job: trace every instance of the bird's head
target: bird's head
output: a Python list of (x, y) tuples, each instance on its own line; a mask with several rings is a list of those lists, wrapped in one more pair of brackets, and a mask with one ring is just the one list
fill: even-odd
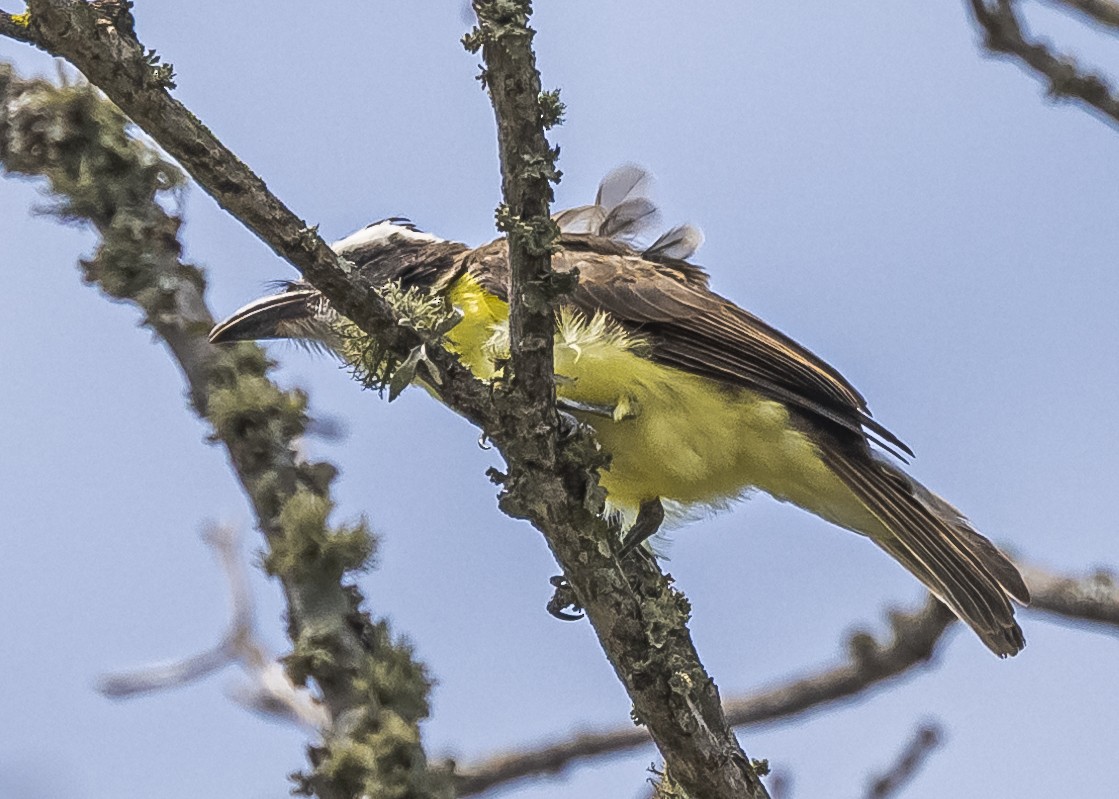
[[(405, 218), (395, 217), (373, 223), (332, 244), (332, 250), (353, 263), (377, 286), (396, 280), (407, 286), (438, 287), (454, 269), (454, 256), (466, 248), (421, 231)], [(339, 316), (324, 296), (308, 283), (299, 280), (278, 282), (279, 291), (250, 302), (214, 327), (209, 336), (211, 343), (269, 339), (290, 339), (333, 350), (337, 349), (336, 326)]]

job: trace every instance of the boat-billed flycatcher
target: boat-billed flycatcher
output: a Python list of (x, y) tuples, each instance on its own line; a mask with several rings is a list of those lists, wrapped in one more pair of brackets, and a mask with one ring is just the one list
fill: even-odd
[[(578, 285), (558, 310), (555, 355), (558, 396), (578, 419), (592, 427), (611, 460), (600, 476), (610, 506), (650, 533), (660, 521), (663, 501), (677, 507), (717, 507), (756, 488), (869, 538), (911, 572), (1000, 656), (1014, 655), (1025, 645), (1010, 600), (1028, 603), (1029, 593), (1016, 567), (955, 508), (907, 475), (879, 450), (912, 452), (871, 416), (864, 399), (835, 369), (789, 338), (710, 289), (706, 272), (688, 261), (703, 239), (690, 225), (671, 229), (646, 248), (636, 244), (655, 219), (657, 209), (642, 195), (647, 175), (636, 167), (622, 167), (604, 179), (594, 204), (556, 214), (562, 234), (552, 260), (557, 271), (578, 270)], [(332, 247), (382, 286), (393, 282), (446, 298), (462, 317), (445, 335), (446, 344), (480, 380), (495, 379), (508, 352), (508, 249), (504, 238), (474, 249), (421, 232), (404, 219), (377, 222), (335, 243)], [(243, 308), (213, 329), (212, 342), (284, 337), (307, 340), (338, 350), (340, 325), (347, 323), (312, 286), (298, 281)]]

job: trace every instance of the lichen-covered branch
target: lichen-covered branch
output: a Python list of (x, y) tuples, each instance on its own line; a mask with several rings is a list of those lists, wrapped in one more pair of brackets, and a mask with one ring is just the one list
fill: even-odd
[[(427, 359), (440, 372), (440, 396), (449, 406), (478, 424), (504, 455), (519, 484), (508, 486), (501, 505), (508, 513), (531, 520), (545, 534), (594, 627), (609, 658), (633, 699), (636, 716), (650, 728), (675, 777), (685, 786), (703, 786), (697, 794), (712, 797), (764, 796), (764, 789), (723, 718), (716, 687), (700, 663), (686, 627), (688, 605), (653, 564), (632, 562), (625, 571), (611, 553), (609, 528), (600, 517), (603, 496), (592, 469), (603, 462), (589, 437), (577, 434), (558, 443), (555, 455), (539, 447), (555, 439), (551, 428), (523, 443), (516, 435), (523, 426), (510, 405), (497, 409), (491, 390), (477, 381), (442, 348), (428, 341)], [(337, 308), (371, 336), (387, 340), (404, 355), (420, 343), (415, 333), (395, 327), (393, 315), (375, 291), (329, 249), (316, 233), (269, 193), (265, 185), (168, 92), (174, 71), (158, 61), (137, 41), (127, 3), (110, 0), (87, 4), (78, 0), (31, 0), (26, 24), (0, 16), (0, 29), (72, 62), (169, 153), (223, 206), (302, 272)], [(493, 3), (494, 22), (527, 19), (527, 4), (516, 2)], [(536, 409), (547, 429), (553, 427), (554, 411)], [(542, 468), (554, 458), (555, 469)]]
[(479, 0), (473, 4), (479, 25), (463, 41), (471, 51), (481, 50), (486, 66), (479, 77), (492, 99), (496, 117), (504, 203), (497, 211), (497, 227), (508, 235), (511, 276), (510, 296), (510, 362), (505, 401), (516, 438), (528, 450), (537, 450), (540, 469), (553, 469), (557, 427), (555, 404), (553, 344), (555, 326), (553, 300), (562, 285), (551, 273), (551, 251), (559, 231), (551, 216), (552, 184), (561, 178), (555, 163), (559, 151), (546, 140), (541, 84), (531, 44), (535, 32), (527, 25), (532, 5), (526, 0)]
[(84, 279), (113, 299), (139, 307), (144, 322), (165, 344), (185, 376), (193, 409), (213, 426), (213, 438), (224, 445), (268, 543), (266, 567), (284, 585), (293, 650), (287, 659), (288, 673), (300, 684), (313, 679), (334, 722), (311, 752), (312, 770), (300, 779), (304, 788), (326, 799), (350, 799), (361, 794), (432, 799), (450, 794), (444, 775), (428, 769), (420, 743), (419, 723), (427, 714), (428, 677), (407, 646), (394, 642), (384, 621), (374, 621), (361, 608), (362, 594), (345, 578), (365, 567), (374, 542), (364, 523), (333, 525), (330, 486), (337, 470), (328, 463), (301, 460), (294, 442), (307, 429), (306, 398), (301, 392), (280, 390), (268, 377), (273, 365), (254, 344), (217, 348), (206, 341), (213, 321), (203, 299), (205, 283), (200, 269), (180, 261), (179, 218), (165, 211), (158, 198), (182, 184), (182, 175), (151, 148), (128, 135), (124, 116), (88, 84), (58, 88), (46, 82), (21, 80), (8, 65), (0, 64), (0, 163), (8, 174), (46, 179), (59, 218), (91, 226), (102, 238), (94, 255), (80, 263)]
[[(939, 644), (956, 619), (940, 602), (929, 596), (922, 607), (912, 612), (890, 612), (890, 635), (882, 641), (865, 632), (854, 632), (846, 641), (847, 660), (742, 696), (729, 698), (723, 707), (730, 725), (738, 727), (790, 720), (887, 687), (896, 678), (933, 663)], [(592, 732), (584, 732), (536, 747), (495, 755), (474, 764), (459, 764), (456, 777), (459, 797), (476, 795), (518, 780), (561, 774), (579, 761), (615, 755), (650, 743), (648, 733), (630, 726)], [(1044, 615), (1055, 621), (1084, 626), (1097, 632), (1119, 634), (1119, 579), (1112, 572), (1101, 570), (1082, 576), (1059, 575), (1034, 566), (1020, 566), (1031, 593), (1030, 613)]]
[(508, 436), (502, 448), (509, 464), (500, 505), (508, 514), (532, 520), (541, 529), (633, 703), (635, 717), (646, 727), (665, 759), (665, 770), (687, 795), (709, 799), (760, 799), (767, 796), (756, 769), (743, 752), (721, 709), (717, 687), (703, 668), (686, 627), (689, 605), (653, 563), (632, 559), (620, 565), (610, 544), (616, 539), (601, 521), (602, 493), (589, 467), (601, 462), (588, 435), (558, 436), (553, 363), (554, 298), (574, 284), (575, 275), (554, 275), (550, 268), (550, 251), (558, 231), (550, 216), (551, 184), (560, 178), (555, 163), (558, 152), (546, 140), (545, 129), (558, 122), (563, 112), (556, 93), (543, 94), (532, 45), (530, 0), (473, 0), (478, 25), (463, 40), (468, 49), (481, 52), (485, 65), (480, 77), (492, 100), (497, 123), (504, 204), (498, 211), (498, 225), (509, 237), (512, 280), (510, 289), (511, 383), (498, 397), (498, 412)]
[[(1047, 91), (1052, 97), (1080, 102), (1112, 124), (1119, 124), (1119, 98), (1106, 77), (1080, 67), (1072, 57), (1054, 50), (1048, 43), (1028, 35), (1018, 11), (1018, 0), (968, 0), (973, 16), (984, 37), (983, 45), (992, 53), (1011, 58), (1047, 83)], [(1082, 2), (1074, 3), (1070, 1), (1065, 5), (1074, 5), (1086, 12), (1089, 7), (1102, 13), (1111, 4)]]

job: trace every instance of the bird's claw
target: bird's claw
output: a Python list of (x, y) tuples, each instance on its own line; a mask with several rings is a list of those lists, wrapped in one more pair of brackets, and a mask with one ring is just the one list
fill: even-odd
[[(550, 578), (549, 582), (555, 589), (552, 597), (547, 604), (547, 610), (555, 618), (565, 621), (576, 621), (584, 618), (585, 614), (581, 613), (582, 607), (579, 603), (572, 588), (564, 576), (557, 575)], [(569, 607), (574, 609), (576, 613), (569, 613), (565, 609)]]
[(563, 410), (558, 410), (558, 434), (560, 438), (565, 440), (574, 438), (583, 425), (573, 414)]

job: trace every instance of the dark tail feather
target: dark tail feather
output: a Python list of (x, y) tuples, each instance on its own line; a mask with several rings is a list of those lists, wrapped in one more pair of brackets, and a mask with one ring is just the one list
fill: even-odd
[(891, 534), (887, 537), (872, 536), (872, 540), (909, 570), (962, 620), (967, 623), (993, 652), (1001, 657), (1017, 654), (1025, 645), (1023, 634), (1015, 620), (1011, 597), (1025, 605), (1029, 600), (1029, 592), (1016, 567), (988, 540), (977, 532), (960, 512), (884, 459), (864, 454), (823, 451), (823, 456), (831, 467)]

